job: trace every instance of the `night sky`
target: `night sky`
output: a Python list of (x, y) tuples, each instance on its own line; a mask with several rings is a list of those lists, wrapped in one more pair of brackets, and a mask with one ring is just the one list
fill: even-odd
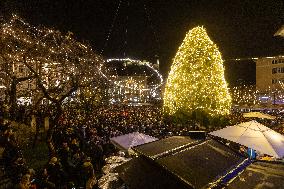
[[(42, 25), (56, 29), (64, 32), (71, 31), (77, 39), (91, 44), (93, 49), (107, 58), (114, 57), (123, 57), (125, 56), (137, 59), (154, 61), (156, 56), (159, 56), (161, 68), (161, 72), (166, 76), (173, 58), (187, 31), (192, 28), (198, 25), (203, 25), (207, 30), (210, 37), (217, 45), (225, 60), (226, 77), (231, 85), (233, 85), (240, 81), (247, 83), (255, 83), (255, 64), (251, 61), (245, 61), (237, 62), (228, 60), (236, 58), (259, 57), (284, 54), (284, 38), (272, 36), (284, 23), (284, 4), (282, 0), (168, 0), (154, 0), (150, 1), (142, 0), (61, 0), (54, 1), (50, 0), (0, 0), (0, 9), (1, 17), (5, 19), (12, 13), (16, 13), (25, 20), (33, 25)], [(111, 31), (108, 40), (106, 40), (110, 29)], [(120, 8), (116, 11), (119, 4)]]

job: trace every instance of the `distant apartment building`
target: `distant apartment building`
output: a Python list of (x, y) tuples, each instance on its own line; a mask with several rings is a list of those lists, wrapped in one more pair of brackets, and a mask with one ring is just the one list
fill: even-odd
[(284, 90), (284, 56), (276, 56), (272, 57), (268, 57), (260, 58), (256, 60), (256, 89), (260, 92), (266, 92), (270, 91), (271, 92), (275, 91)]
[(280, 55), (278, 56), (270, 57), (258, 58), (256, 61), (256, 85), (257, 93), (256, 97), (258, 101), (262, 104), (273, 105), (279, 105), (283, 106), (284, 104), (284, 100), (283, 96), (284, 90), (284, 56)]

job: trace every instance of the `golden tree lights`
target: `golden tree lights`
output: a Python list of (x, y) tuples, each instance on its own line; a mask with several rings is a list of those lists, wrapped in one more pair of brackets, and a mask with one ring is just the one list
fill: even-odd
[(164, 98), (164, 108), (166, 112), (171, 115), (175, 114), (177, 112), (182, 112), (191, 115), (196, 109), (212, 116), (217, 115), (224, 115), (229, 113), (231, 106), (231, 99), (224, 76), (224, 72), (223, 61), (220, 53), (216, 45), (211, 41), (203, 27), (196, 27), (188, 32), (177, 52), (172, 64), (165, 89)]
[[(67, 34), (62, 34), (61, 32), (42, 27), (35, 27), (25, 22), (20, 18), (14, 15), (9, 22), (3, 23), (0, 27), (0, 57), (3, 61), (0, 61), (0, 70), (3, 70), (9, 77), (11, 81), (14, 77), (19, 81), (24, 81), (28, 80), (36, 82), (36, 87), (34, 87), (33, 95), (38, 99), (42, 97), (47, 98), (51, 101), (56, 102), (61, 102), (79, 89), (89, 87), (95, 82), (97, 82), (99, 86), (106, 82), (100, 73), (99, 69), (103, 63), (103, 58), (94, 53), (90, 46), (80, 43), (72, 37), (71, 32)], [(23, 67), (25, 77), (20, 77), (18, 73), (14, 73), (15, 64), (18, 67)]]

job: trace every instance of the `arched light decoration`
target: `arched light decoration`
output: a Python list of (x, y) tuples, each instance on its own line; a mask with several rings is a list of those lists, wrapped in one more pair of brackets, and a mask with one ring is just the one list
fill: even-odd
[[(157, 89), (161, 87), (163, 83), (163, 79), (162, 76), (157, 69), (154, 68), (149, 62), (145, 61), (138, 60), (134, 59), (126, 58), (110, 58), (112, 59), (107, 59), (106, 62), (114, 62), (112, 61), (125, 62), (132, 63), (138, 65), (142, 65), (147, 67), (151, 69), (153, 73), (155, 73), (156, 74), (158, 79), (159, 79), (158, 83), (154, 85), (149, 85), (149, 87), (147, 88), (142, 88), (139, 90), (146, 91), (152, 91)], [(100, 68), (101, 73), (111, 82), (115, 85), (119, 85), (119, 87), (127, 88), (131, 89), (135, 89), (130, 87), (125, 86), (121, 86), (115, 82), (114, 82), (112, 78), (107, 75), (109, 74), (104, 74), (102, 70), (102, 68)]]

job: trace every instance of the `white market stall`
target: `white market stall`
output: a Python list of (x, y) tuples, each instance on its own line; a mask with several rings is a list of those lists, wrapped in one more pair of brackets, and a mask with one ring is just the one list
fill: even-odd
[(229, 126), (225, 128), (209, 133), (211, 135), (226, 139), (256, 150), (262, 153), (278, 158), (284, 158), (284, 136), (265, 126), (255, 121), (250, 121), (248, 122), (244, 122), (233, 126)]
[(110, 140), (114, 145), (123, 150), (127, 150), (131, 148), (132, 147), (140, 145), (151, 142), (158, 140), (157, 138), (141, 133), (137, 132), (132, 132), (134, 133), (131, 133), (115, 137), (112, 137)]

